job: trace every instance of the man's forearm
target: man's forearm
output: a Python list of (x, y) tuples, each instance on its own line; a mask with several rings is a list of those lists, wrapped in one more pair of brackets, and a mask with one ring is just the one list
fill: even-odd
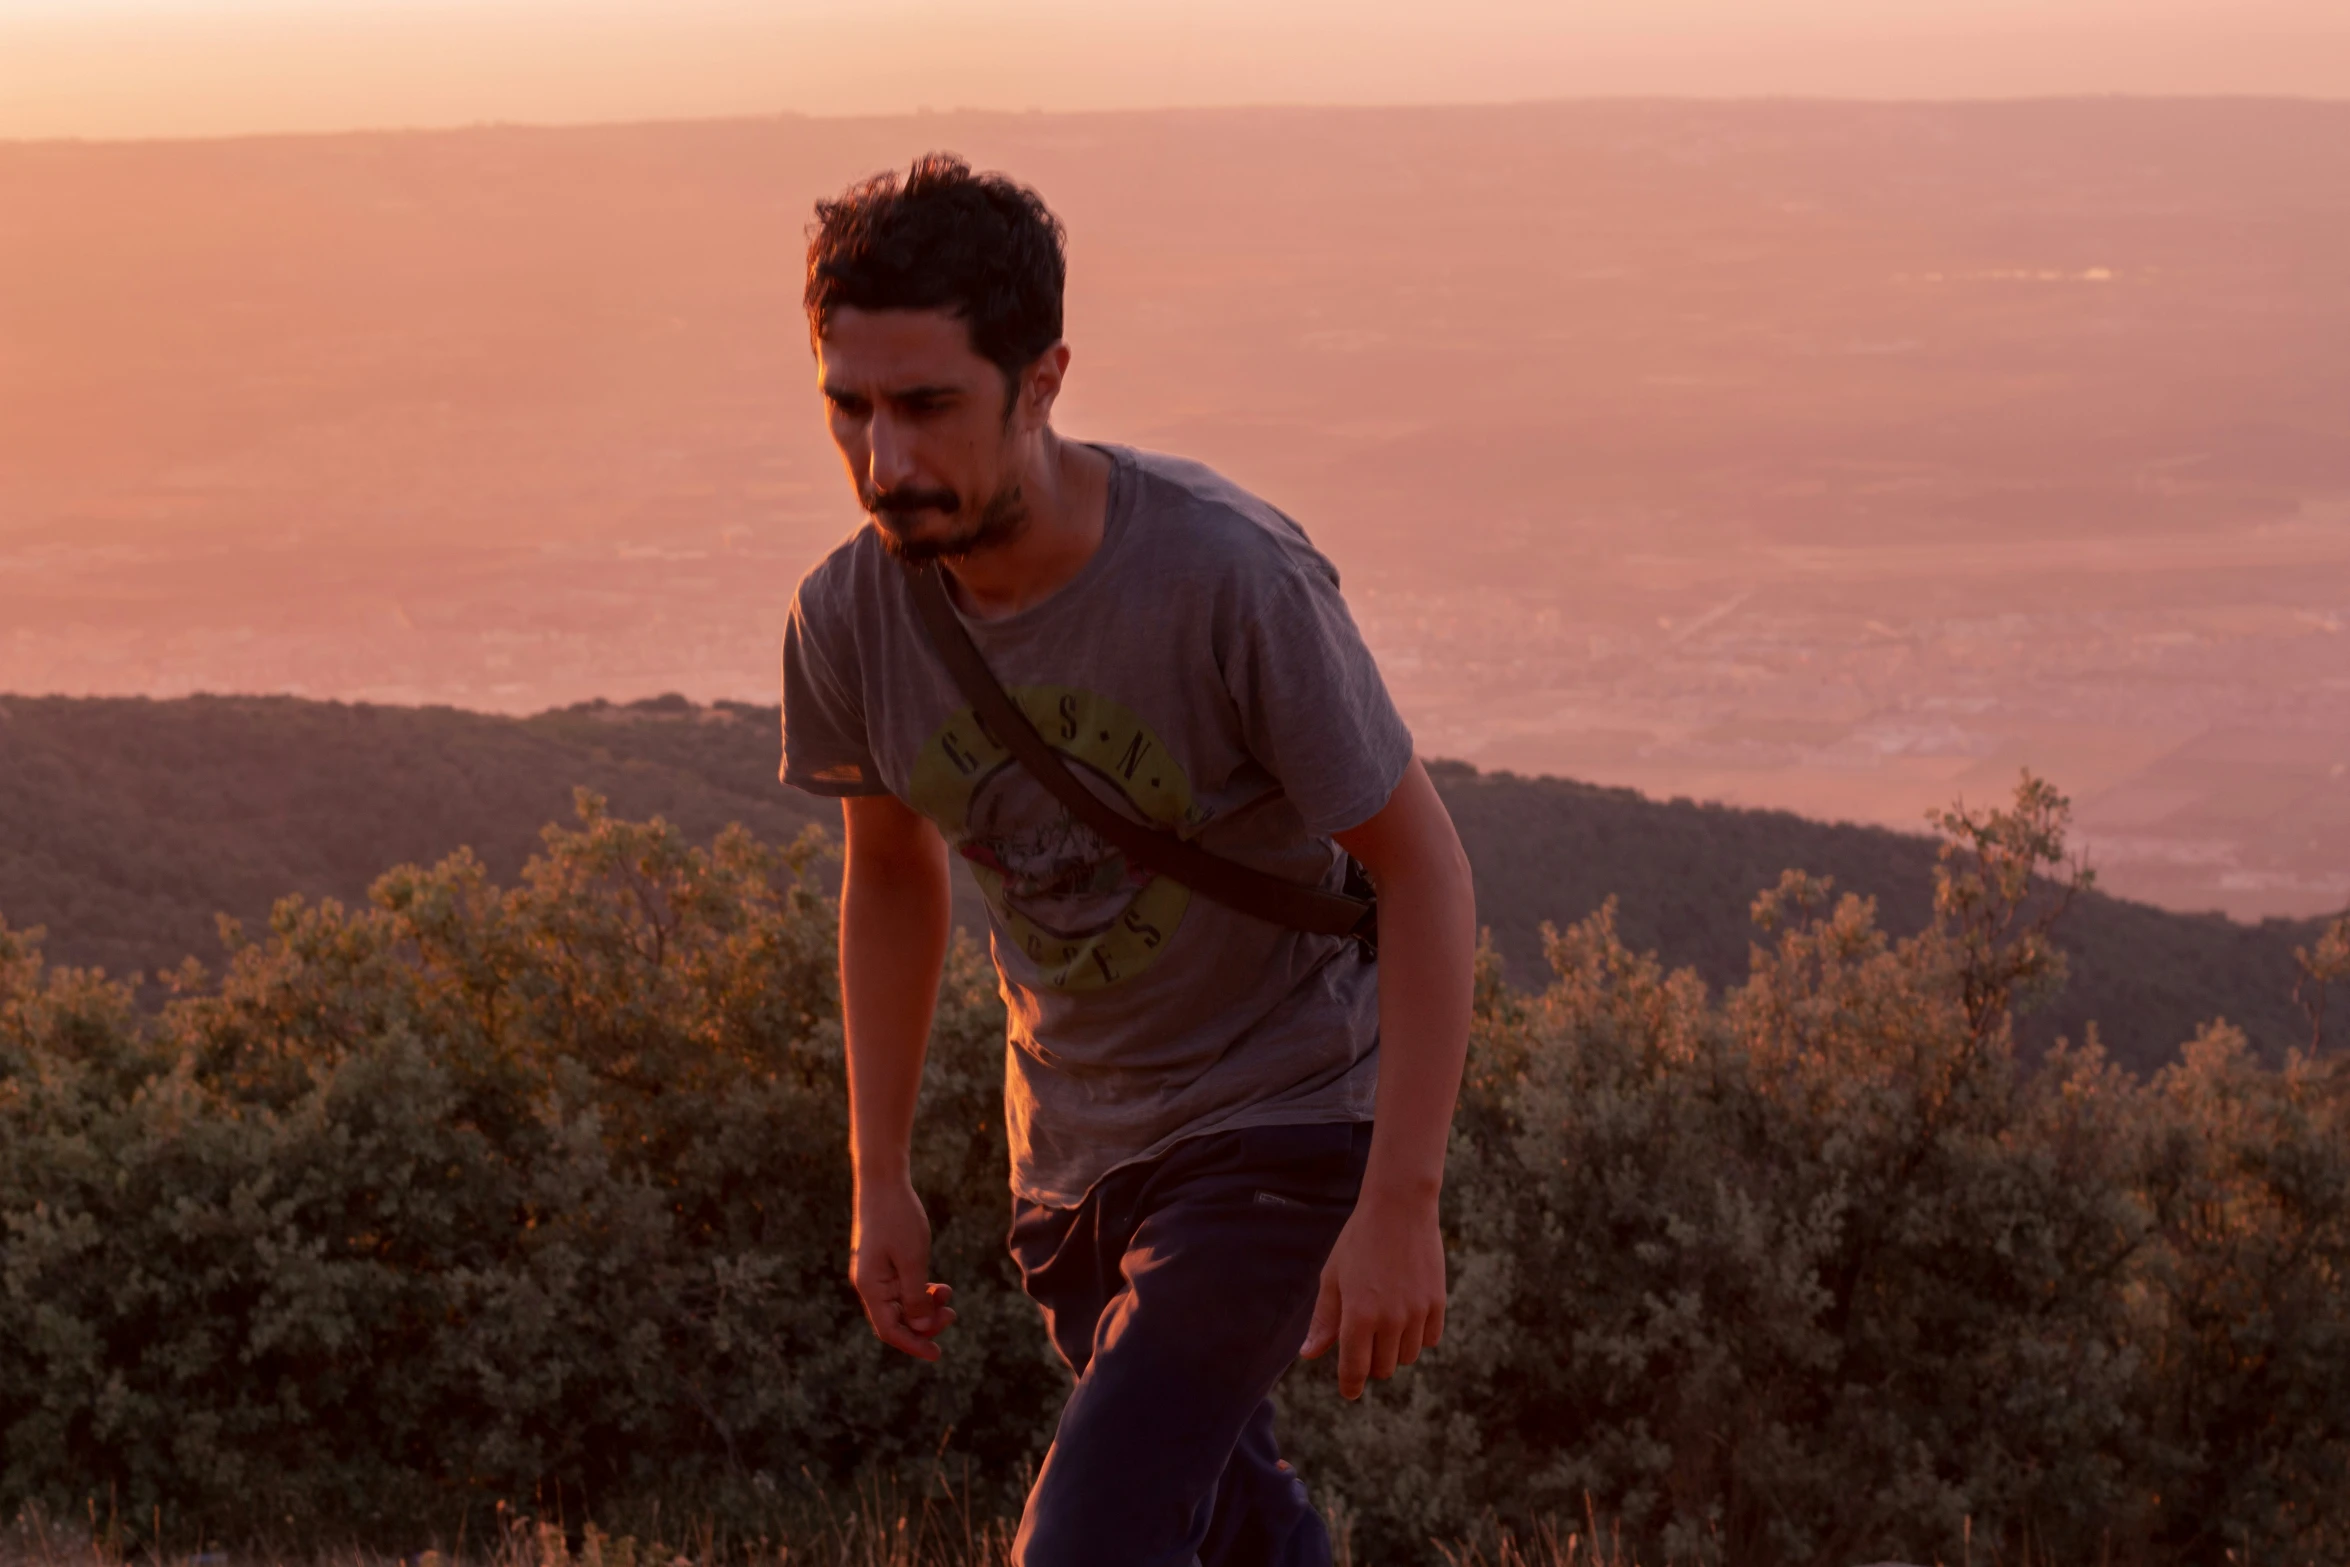
[(1465, 1059), (1473, 997), (1476, 926), (1474, 881), (1449, 815), (1420, 761), (1412, 760), (1386, 806), (1361, 826), (1339, 834), (1339, 842), (1367, 866), (1378, 889), (1380, 929), (1379, 979), (1380, 1063), (1375, 1129), (1363, 1191), (1369, 1200), (1433, 1202), (1441, 1183), (1449, 1129)]
[(1465, 1058), (1473, 993), (1475, 922), (1473, 881), (1449, 817), (1422, 765), (1414, 759), (1383, 810), (1337, 838), (1367, 866), (1378, 889), (1380, 909), (1379, 1011), (1381, 1040), (1374, 1130), (1359, 1199), (1324, 1268), (1317, 1302), (1301, 1354), (1311, 1359), (1337, 1347), (1339, 1391), (1358, 1398), (1367, 1380), (1385, 1378), (1442, 1339), (1447, 1275), (1437, 1210), (1450, 1126)]
[(840, 965), (850, 1098), (852, 1159), (858, 1183), (905, 1179), (922, 1068), (949, 931), (949, 885), (944, 850), (880, 855), (860, 850), (852, 834), (841, 896)]
[(1441, 1185), (1450, 1127), (1467, 1050), (1475, 952), (1475, 898), (1465, 862), (1432, 851), (1388, 870), (1380, 881), (1380, 1063), (1374, 1141), (1365, 1178), (1365, 1196), (1385, 1200), (1433, 1201)]

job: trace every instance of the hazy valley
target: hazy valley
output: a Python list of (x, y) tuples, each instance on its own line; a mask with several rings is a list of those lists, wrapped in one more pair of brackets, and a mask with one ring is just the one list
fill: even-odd
[(1906, 106), (1592, 104), (1481, 110), (966, 116), (0, 149), (0, 692), (266, 691), (528, 711), (597, 696), (772, 700), (774, 640), (792, 580), (856, 519), (816, 419), (797, 299), (800, 234), (813, 197), (927, 147), (948, 146), (1037, 183), (1072, 229), (1070, 431), (1202, 456), (1291, 509), (1333, 555), (1425, 751), (1478, 763), (1906, 827), (1955, 793), (1994, 798), (2027, 763), (2071, 791), (2108, 887), (2176, 907), (2306, 915), (2350, 898), (2350, 107), (2208, 101)]

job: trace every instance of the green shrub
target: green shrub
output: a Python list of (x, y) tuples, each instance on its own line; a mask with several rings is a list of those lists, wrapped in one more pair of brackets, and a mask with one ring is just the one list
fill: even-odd
[(79, 973), (42, 973), (23, 938), (9, 937), (0, 979), (0, 1202), (9, 1241), (0, 1309), (0, 1496), (77, 1516), (93, 1493), (140, 1521), (162, 1506), (182, 1528), (408, 1532), (500, 1497), (599, 1518), (659, 1496), (730, 1507), (931, 1457), (946, 1440), (1008, 1481), (1048, 1427), (1060, 1387), (1000, 1243), (1008, 1212), (1000, 1105), (1001, 1009), (974, 953), (958, 951), (941, 999), (918, 1172), (962, 1314), (952, 1354), (937, 1371), (886, 1353), (869, 1335), (845, 1280), (848, 1180), (831, 909), (802, 883), (814, 845), (777, 855), (736, 832), (694, 851), (665, 826), (615, 823), (588, 799), (580, 831), (553, 831), (519, 887), (500, 893), (468, 857), (383, 877), (369, 910), (281, 905), (267, 942), (242, 946), (223, 978), (142, 1026), (121, 989)]
[[(1065, 1386), (1003, 1252), (1002, 1010), (979, 954), (959, 946), (941, 993), (916, 1171), (962, 1317), (937, 1368), (887, 1353), (868, 1334), (844, 1278), (849, 1194), (832, 920), (808, 841), (778, 852), (732, 832), (704, 851), (582, 799), (583, 816), (503, 891), (468, 856), (384, 876), (364, 910), (288, 902), (216, 980), (191, 972), (159, 1016), (98, 975), (43, 968), (29, 935), (0, 934), (0, 1507), (79, 1517), (86, 1505), (172, 1535), (414, 1543), (550, 1519), (676, 1539), (680, 1514), (723, 1521), (740, 1540), (947, 1458), (976, 1517), (1011, 1511)], [(1350, 1521), (1358, 1561), (1427, 1561), (1474, 1526), (1492, 1541), (1598, 1517), (1625, 1558), (1770, 1564), (1903, 1557), (2301, 1564), (2350, 1560), (2350, 1071), (2330, 1056), (2266, 1067), (2222, 1024), (2149, 1082), (2117, 1070), (2091, 1039), (2041, 1058), (2017, 1052), (2013, 1019), (2062, 981), (2063, 800), (2028, 780), (2011, 811), (1949, 816), (1934, 926), (1893, 940), (1868, 904), (1794, 873), (1760, 897), (1748, 978), (1722, 995), (1626, 946), (1609, 909), (1551, 939), (1548, 990), (1513, 994), (1488, 953), (1445, 1207), (1455, 1293), (1444, 1345), (1352, 1407), (1314, 1365), (1284, 1385), (1287, 1432), (1310, 1482)]]
[(2164, 1497), (2152, 1542), (2164, 1558), (2183, 1561), (2238, 1559), (2350, 1562), (2350, 1059), (2294, 1057), (2281, 1072), (2261, 1068), (2233, 1028), (2210, 1027), (2144, 1094), (2150, 1156), (2140, 1185), (2159, 1237), (2133, 1284), (2147, 1371), (2140, 1388), (2150, 1482)]
[(2066, 1560), (2136, 1560), (2341, 1561), (2350, 1547), (2350, 1300), (2342, 1293), (2350, 1172), (2340, 1068), (2296, 1060), (2280, 1073), (2258, 1067), (2232, 1032), (2214, 1033), (2151, 1086), (2115, 1071), (2092, 1042), (2026, 1066), (2013, 1048), (2012, 1015), (2063, 977), (2047, 931), (2067, 894), (2030, 873), (2062, 863), (2063, 801), (2029, 780), (2012, 811), (1949, 819), (1936, 926), (1890, 942), (1867, 904), (1792, 872), (1755, 909), (1766, 933), (1745, 983), (1722, 997), (1622, 945), (1609, 908), (1550, 942), (1553, 984), (1530, 1000), (1486, 982), (1447, 1187), (1455, 1288), (1446, 1340), (1417, 1370), (1350, 1411), (1319, 1384), (1292, 1379), (1286, 1403), (1310, 1473), (1345, 1493), (1364, 1539), (1394, 1557), (1485, 1513), (1526, 1526), (1599, 1508), (1650, 1558), (1748, 1563), (1958, 1559), (1970, 1544)]

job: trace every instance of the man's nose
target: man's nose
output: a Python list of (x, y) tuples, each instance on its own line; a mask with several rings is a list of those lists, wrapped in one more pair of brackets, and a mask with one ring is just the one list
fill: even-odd
[(877, 412), (871, 422), (869, 453), (869, 482), (877, 493), (886, 494), (909, 483), (915, 475), (911, 445), (899, 423), (884, 412)]

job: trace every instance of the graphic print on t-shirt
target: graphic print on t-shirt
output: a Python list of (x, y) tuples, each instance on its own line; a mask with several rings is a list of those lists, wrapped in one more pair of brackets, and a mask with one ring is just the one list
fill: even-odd
[[(1151, 967), (1174, 934), (1190, 901), (1188, 888), (1131, 863), (1050, 795), (966, 707), (952, 715), (922, 746), (911, 769), (909, 801), (934, 821), (969, 863), (990, 908), (1009, 937), (1035, 966), (1037, 984), (1064, 992), (1109, 986)], [(1134, 713), (1105, 696), (1058, 685), (1011, 686), (1007, 693), (1077, 775), (1131, 817), (1166, 830), (1197, 826), (1190, 784), (1182, 767)]]

